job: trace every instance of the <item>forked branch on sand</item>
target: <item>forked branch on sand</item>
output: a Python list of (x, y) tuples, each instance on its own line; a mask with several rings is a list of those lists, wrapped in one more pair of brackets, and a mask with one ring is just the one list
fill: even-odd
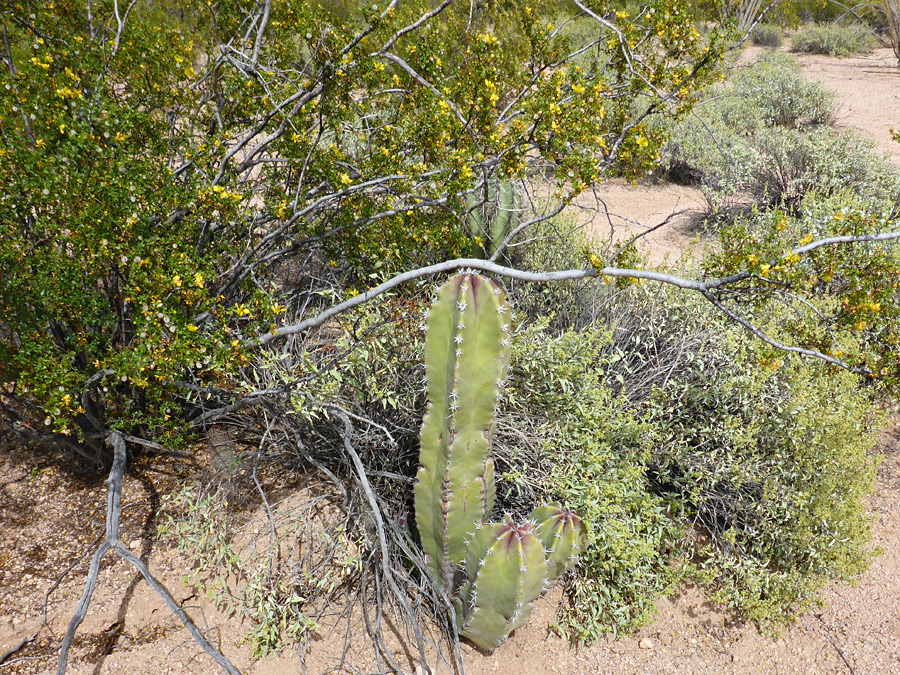
[(106, 441), (114, 450), (114, 460), (107, 482), (110, 487), (106, 520), (105, 538), (93, 555), (85, 588), (61, 645), (57, 671), (57, 675), (63, 675), (66, 671), (68, 655), (77, 630), (86, 615), (97, 580), (101, 559), (111, 548), (138, 570), (150, 586), (164, 601), (169, 608), (181, 621), (199, 645), (230, 675), (240, 675), (238, 669), (210, 643), (194, 623), (163, 586), (150, 573), (146, 565), (119, 541), (119, 525), (121, 510), (121, 501), (126, 465), (126, 451), (125, 438), (120, 431), (113, 431), (108, 434)]

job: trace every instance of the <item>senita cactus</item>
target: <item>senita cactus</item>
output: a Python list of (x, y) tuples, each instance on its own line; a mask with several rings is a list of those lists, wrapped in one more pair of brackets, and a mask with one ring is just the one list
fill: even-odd
[(428, 315), (425, 357), (428, 407), (420, 435), (420, 467), (414, 489), (416, 521), (426, 558), (435, 581), (454, 599), (461, 634), (483, 649), (493, 649), (530, 616), (534, 600), (562, 574), (579, 550), (583, 536), (581, 520), (574, 513), (555, 504), (536, 509), (524, 523), (518, 524), (508, 518), (500, 523), (489, 523), (495, 495), (493, 463), (489, 453), (489, 443), (500, 386), (507, 373), (510, 351), (509, 328), (511, 313), (504, 291), (496, 282), (476, 274), (459, 274), (446, 281)]
[(584, 537), (584, 526), (580, 518), (576, 513), (557, 504), (551, 504), (536, 508), (528, 519), (535, 525), (535, 532), (545, 551), (548, 565), (547, 578), (548, 585), (552, 586), (565, 571), (576, 559), (580, 552)]
[(489, 455), (489, 437), (501, 381), (508, 361), (510, 309), (501, 286), (477, 274), (462, 274), (453, 277), (441, 287), (427, 320), (425, 365), (426, 369), (428, 408), (422, 427), (420, 443), (420, 467), (415, 488), (416, 519), (423, 547), (435, 576), (448, 593), (453, 590), (455, 572), (466, 556), (466, 541), (490, 515), (494, 499), (493, 463)]
[(509, 232), (511, 226), (516, 224), (520, 211), (520, 197), (513, 182), (509, 180), (502, 180), (496, 176), (492, 176), (479, 187), (466, 195), (468, 230), (474, 241), (473, 256), (484, 259), (491, 256)]

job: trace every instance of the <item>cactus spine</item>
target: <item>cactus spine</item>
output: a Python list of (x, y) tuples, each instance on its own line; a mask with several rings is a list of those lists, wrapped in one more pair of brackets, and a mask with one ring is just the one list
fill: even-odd
[(488, 450), (500, 385), (507, 373), (510, 352), (509, 325), (512, 314), (502, 287), (479, 274), (459, 274), (446, 281), (428, 315), (425, 357), (428, 405), (420, 437), (420, 467), (414, 489), (416, 524), (433, 577), (454, 600), (462, 634), (483, 649), (493, 649), (530, 616), (534, 600), (565, 571), (580, 548), (584, 529), (578, 515), (555, 504), (536, 509), (524, 523), (518, 524), (508, 518), (500, 523), (489, 522), (495, 496), (494, 467)]

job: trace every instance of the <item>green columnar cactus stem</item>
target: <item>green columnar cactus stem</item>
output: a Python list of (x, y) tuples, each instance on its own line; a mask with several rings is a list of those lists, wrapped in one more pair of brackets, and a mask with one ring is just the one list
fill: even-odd
[(512, 630), (525, 623), (533, 610), (533, 602), (540, 595), (547, 581), (547, 564), (543, 548), (530, 523), (516, 524), (508, 519), (503, 524), (487, 524), (474, 535), (466, 562), (468, 581), (461, 591), (459, 605), (464, 621), (460, 634), (484, 649), (492, 649), (500, 645)]
[(585, 529), (580, 517), (571, 510), (562, 508), (558, 503), (535, 508), (528, 520), (534, 524), (537, 536), (540, 540), (546, 553), (548, 567), (547, 582), (551, 587), (575, 560), (580, 552), (585, 535)]
[(501, 286), (477, 274), (455, 275), (442, 286), (427, 319), (426, 366), (428, 408), (420, 435), (420, 468), (414, 490), (416, 520), (423, 547), (434, 578), (454, 599), (462, 635), (484, 649), (494, 649), (531, 615), (534, 600), (562, 574), (578, 552), (585, 530), (578, 515), (555, 504), (536, 509), (525, 523), (517, 524), (508, 518), (503, 523), (487, 523), (494, 503), (494, 468), (488, 449), (499, 389), (508, 371), (510, 353), (509, 326), (511, 311)]
[(481, 258), (486, 258), (492, 255), (508, 233), (511, 225), (515, 223), (520, 211), (520, 199), (514, 183), (509, 180), (502, 180), (495, 175), (488, 179), (480, 189), (473, 190), (466, 196), (468, 229), (475, 242), (473, 248), (473, 256)]
[(421, 465), (414, 490), (416, 519), (424, 550), (435, 577), (448, 593), (453, 590), (455, 573), (466, 556), (467, 541), (491, 514), (494, 498), (494, 468), (489, 453), (489, 439), (501, 379), (505, 376), (509, 354), (508, 334), (511, 311), (501, 287), (494, 282), (477, 274), (461, 274), (453, 277), (442, 286), (428, 317), (425, 356), (428, 408), (421, 432), (420, 453)]

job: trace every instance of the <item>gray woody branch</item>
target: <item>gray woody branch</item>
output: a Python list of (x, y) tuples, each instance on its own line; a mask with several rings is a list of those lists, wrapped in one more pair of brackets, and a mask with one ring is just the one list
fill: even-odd
[(121, 496), (123, 488), (127, 456), (124, 435), (118, 431), (112, 431), (107, 438), (107, 443), (114, 449), (114, 461), (107, 482), (110, 487), (106, 520), (106, 536), (92, 557), (85, 588), (61, 645), (57, 671), (57, 675), (64, 675), (67, 665), (68, 654), (78, 628), (85, 618), (98, 577), (101, 559), (110, 549), (114, 550), (139, 571), (150, 586), (165, 602), (168, 607), (182, 622), (199, 645), (230, 675), (241, 675), (236, 667), (209, 642), (203, 634), (163, 586), (151, 575), (147, 566), (119, 541), (119, 525), (121, 510)]
[[(650, 270), (628, 269), (614, 267), (574, 269), (546, 272), (529, 272), (480, 259), (462, 258), (447, 261), (401, 273), (361, 294), (342, 302), (315, 316), (294, 324), (278, 328), (246, 343), (249, 346), (263, 346), (277, 339), (300, 333), (322, 325), (335, 316), (364, 303), (406, 282), (416, 279), (454, 271), (461, 268), (475, 269), (499, 276), (531, 282), (548, 282), (597, 277), (644, 279), (698, 292), (718, 309), (764, 342), (780, 350), (811, 356), (856, 373), (870, 374), (867, 370), (852, 366), (846, 362), (818, 351), (785, 345), (767, 336), (747, 320), (728, 308), (714, 296), (713, 291), (724, 288), (755, 276), (752, 272), (746, 271), (727, 277), (702, 281)], [(900, 239), (900, 230), (865, 235), (828, 237), (785, 252), (772, 264), (782, 261), (796, 254), (801, 255), (821, 247), (852, 243), (892, 241)]]

